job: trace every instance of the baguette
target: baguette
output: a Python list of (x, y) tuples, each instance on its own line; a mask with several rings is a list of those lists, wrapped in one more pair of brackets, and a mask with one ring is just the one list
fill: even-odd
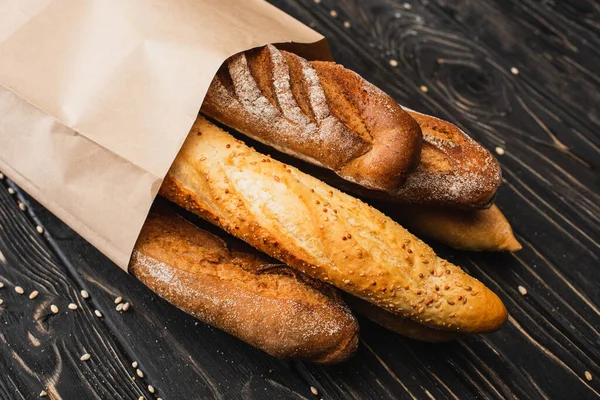
[(344, 299), (350, 307), (352, 311), (369, 319), (381, 326), (393, 332), (412, 339), (428, 342), (445, 342), (455, 340), (466, 335), (455, 331), (440, 330), (428, 327), (404, 317), (391, 313), (371, 303), (350, 295), (344, 295)]
[(407, 178), (406, 182), (399, 188), (389, 192), (390, 199), (397, 203), (461, 208), (465, 209), (480, 208), (488, 208), (492, 203), (502, 178), (500, 166), (494, 156), (457, 127), (449, 122), (411, 110), (405, 109), (417, 122), (422, 130), (424, 139), (422, 149), (421, 160), (416, 169)]
[(273, 262), (246, 245), (242, 247), (229, 235), (220, 238), (187, 222), (174, 213), (151, 213), (143, 228), (135, 248), (129, 267), (130, 272), (156, 293), (174, 305), (205, 322), (225, 331), (276, 357), (301, 359), (330, 364), (343, 361), (355, 352), (358, 342), (358, 326), (355, 318), (333, 288), (306, 276), (290, 267)]
[(473, 251), (506, 251), (513, 252), (521, 250), (522, 246), (514, 236), (511, 226), (501, 211), (495, 204), (488, 209), (482, 210), (454, 210), (417, 206), (396, 206), (387, 208), (391, 217), (416, 234), (436, 240), (458, 249)]
[(168, 199), (210, 221), (269, 255), (320, 280), (328, 282), (356, 296), (380, 306), (391, 312), (433, 328), (471, 333), (489, 332), (498, 329), (506, 320), (507, 312), (501, 300), (480, 282), (466, 274), (458, 267), (436, 256), (431, 248), (386, 216), (357, 199), (345, 194), (298, 170), (260, 154), (201, 117), (196, 122), (161, 187), (160, 193)]
[(384, 191), (372, 190), (345, 180), (321, 170), (314, 173), (329, 183), (346, 191), (368, 198), (404, 205), (430, 206), (468, 210), (489, 208), (492, 204), (497, 190), (502, 180), (501, 169), (495, 157), (456, 126), (440, 119), (413, 111), (406, 108), (404, 109), (417, 121), (423, 134), (423, 141), (420, 161), (415, 170), (408, 175), (404, 184), (396, 189)]
[(347, 180), (372, 189), (391, 190), (399, 187), (409, 172), (415, 168), (419, 160), (422, 137), (418, 124), (393, 99), (355, 73), (331, 62), (309, 62), (301, 57), (269, 46), (237, 54), (226, 61), (212, 82), (200, 110), (208, 116), (278, 150), (309, 162), (332, 170)]

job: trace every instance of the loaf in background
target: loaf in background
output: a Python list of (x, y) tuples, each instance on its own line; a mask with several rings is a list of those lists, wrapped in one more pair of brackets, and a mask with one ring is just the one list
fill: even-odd
[(434, 343), (452, 341), (464, 336), (465, 334), (454, 331), (443, 330), (431, 328), (407, 318), (391, 313), (371, 303), (346, 293), (343, 297), (346, 302), (355, 313), (364, 317), (391, 331), (406, 337), (417, 340)]
[(420, 161), (415, 170), (408, 174), (405, 182), (399, 188), (383, 191), (369, 189), (321, 172), (316, 172), (328, 182), (346, 191), (366, 198), (379, 199), (395, 204), (439, 207), (455, 209), (485, 209), (491, 207), (502, 178), (500, 165), (492, 154), (456, 126), (441, 119), (404, 108), (419, 125), (423, 134), (423, 140)]
[(488, 209), (480, 210), (456, 210), (443, 208), (416, 206), (390, 205), (383, 208), (389, 215), (408, 229), (418, 235), (436, 240), (458, 249), (473, 251), (504, 251), (513, 252), (521, 250), (522, 246), (515, 237), (508, 221), (501, 211), (495, 204)]
[(415, 170), (407, 178), (406, 182), (399, 188), (390, 192), (390, 196), (394, 201), (403, 203), (468, 209), (489, 207), (493, 201), (497, 190), (501, 182), (501, 169), (495, 157), (487, 150), (454, 125), (441, 119), (410, 110), (405, 109), (416, 121), (422, 130), (424, 139), (420, 162)]

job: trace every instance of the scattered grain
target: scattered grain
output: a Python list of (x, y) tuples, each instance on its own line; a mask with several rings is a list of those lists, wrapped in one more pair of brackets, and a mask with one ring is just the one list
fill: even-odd
[(85, 299), (88, 299), (90, 297), (89, 293), (85, 290), (81, 290), (80, 292), (81, 296)]
[(31, 292), (29, 296), (29, 299), (33, 300), (34, 299), (39, 295), (39, 292), (36, 290), (35, 290)]
[(351, 26), (350, 22), (346, 21), (343, 23), (343, 24), (345, 28), (350, 28)]
[(8, 189), (8, 193), (12, 195), (16, 194), (15, 193), (15, 190), (13, 188), (9, 187)]
[(122, 311), (123, 309), (123, 304), (121, 303), (116, 306), (116, 311)]
[(127, 302), (123, 304), (122, 311), (125, 312), (130, 308), (130, 304), (131, 303)]
[(4, 301), (1, 299), (0, 300), (0, 305), (2, 305)]
[(143, 372), (139, 369), (136, 369), (136, 373), (138, 377), (143, 378), (144, 376)]
[(92, 356), (88, 353), (86, 353), (84, 354), (80, 357), (81, 362), (82, 361), (88, 361), (91, 357)]
[(38, 225), (37, 227), (36, 225), (36, 231), (41, 234), (45, 233), (44, 232), (44, 228)]
[(398, 61), (394, 59), (390, 59), (389, 62), (390, 66), (395, 67), (397, 67), (399, 65)]
[(330, 13), (331, 17), (336, 18), (338, 15), (337, 11), (333, 10), (331, 10)]
[(519, 72), (518, 68), (514, 67), (513, 68), (512, 66), (510, 70), (512, 74), (517, 75), (519, 74)]
[(317, 396), (319, 393), (317, 389), (318, 388), (316, 388), (312, 386), (311, 385), (310, 389), (313, 395)]
[(22, 287), (18, 286), (15, 287), (15, 292), (20, 295), (24, 294), (24, 289)]
[(120, 296), (118, 297), (114, 300), (115, 305), (116, 304), (118, 304), (122, 302), (123, 298)]
[(4, 287), (4, 283), (0, 282), (0, 288), (3, 288)]
[(422, 85), (421, 84), (420, 89), (423, 93), (427, 93), (428, 91), (428, 87), (424, 85)]
[(55, 314), (57, 314), (59, 312), (59, 308), (55, 305), (53, 303), (50, 307), (51, 312)]
[(19, 201), (18, 206), (21, 211), (26, 211), (26, 205), (24, 203), (20, 202)]
[(77, 310), (78, 306), (74, 303), (70, 303), (68, 306), (69, 309), (72, 310)]
[(504, 149), (500, 147), (496, 147), (495, 150), (498, 155), (503, 155), (505, 154), (505, 150)]
[(592, 381), (592, 375), (589, 371), (585, 371), (584, 375), (586, 379), (586, 380), (591, 381)]
[(102, 313), (98, 310), (96, 310), (94, 311), (95, 315), (99, 318), (102, 318), (103, 317)]
[(136, 369), (138, 367), (138, 363), (137, 361), (133, 361), (135, 362), (131, 362), (133, 363), (131, 364), (134, 369)]
[(520, 285), (518, 287), (518, 291), (523, 295), (527, 295), (527, 293), (528, 293), (526, 288)]
[(44, 390), (42, 390), (39, 395), (39, 397), (45, 397), (47, 396), (47, 392)]

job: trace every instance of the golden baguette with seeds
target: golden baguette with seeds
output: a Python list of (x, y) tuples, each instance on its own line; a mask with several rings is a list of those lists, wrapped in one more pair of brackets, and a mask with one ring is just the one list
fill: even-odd
[(173, 213), (162, 210), (160, 213), (152, 212), (146, 222), (135, 247), (129, 267), (130, 273), (159, 295), (174, 305), (203, 321), (227, 332), (276, 357), (300, 359), (329, 364), (343, 361), (353, 355), (358, 345), (358, 323), (335, 289), (311, 278), (285, 265), (275, 262), (229, 235), (216, 236), (191, 224)]
[(261, 154), (199, 116), (159, 191), (163, 196), (215, 224), (267, 254), (299, 270), (397, 314), (433, 328), (471, 333), (489, 332), (498, 329), (506, 320), (507, 312), (501, 300), (479, 281), (463, 272), (460, 268), (436, 256), (432, 249), (385, 215), (357, 199), (345, 194), (298, 170)]
[(240, 53), (229, 58), (220, 69), (210, 86), (201, 109), (202, 113), (232, 128), (281, 151), (309, 162), (332, 170), (345, 179), (371, 189), (390, 190), (398, 188), (418, 163), (421, 149), (422, 136), (418, 125), (391, 97), (353, 72), (332, 62), (310, 62), (297, 55), (269, 46)]
[(515, 237), (507, 219), (496, 205), (492, 205), (489, 209), (479, 210), (455, 210), (431, 207), (390, 205), (391, 206), (383, 206), (382, 210), (387, 211), (391, 217), (416, 234), (436, 240), (458, 249), (473, 251), (504, 251), (513, 252), (521, 250), (522, 246)]

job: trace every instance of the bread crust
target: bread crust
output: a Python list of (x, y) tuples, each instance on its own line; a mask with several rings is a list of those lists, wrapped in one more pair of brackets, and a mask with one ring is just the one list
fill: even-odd
[(276, 357), (300, 359), (329, 364), (344, 361), (354, 353), (358, 344), (358, 323), (334, 289), (260, 254), (248, 246), (241, 248), (229, 234), (218, 237), (189, 223), (171, 212), (163, 212), (149, 215), (138, 240), (128, 270), (157, 294), (176, 306), (203, 321), (227, 332)]
[(269, 45), (265, 47), (238, 54), (230, 58), (219, 71), (210, 86), (201, 109), (202, 113), (259, 141), (300, 159), (332, 170), (345, 179), (371, 189), (382, 190), (395, 190), (405, 181), (407, 174), (416, 167), (420, 157), (422, 137), (418, 124), (390, 97), (355, 73), (331, 62), (312, 62)]
[(391, 312), (433, 328), (471, 333), (488, 332), (499, 328), (507, 318), (507, 312), (501, 300), (480, 282), (466, 274), (458, 267), (436, 256), (431, 248), (386, 216), (357, 199), (347, 195), (296, 169), (261, 155), (201, 117), (197, 121), (161, 187), (160, 193), (170, 200), (210, 221), (269, 255), (320, 280), (330, 283), (356, 296), (382, 307)]
[(515, 237), (508, 221), (501, 211), (495, 204), (488, 209), (482, 210), (453, 210), (440, 208), (417, 206), (396, 206), (388, 208), (390, 215), (404, 226), (417, 234), (434, 239), (458, 249), (473, 251), (506, 251), (513, 252), (521, 250), (522, 246)]
[(390, 198), (395, 202), (409, 204), (450, 207), (469, 209), (481, 209), (490, 207), (502, 179), (500, 166), (494, 156), (487, 150), (454, 125), (441, 119), (416, 112), (405, 108), (420, 126), (424, 139), (420, 162), (415, 170), (407, 178), (406, 182), (399, 188), (389, 192)]
[(445, 342), (455, 340), (465, 336), (465, 334), (453, 331), (442, 330), (431, 328), (404, 317), (388, 312), (385, 310), (359, 298), (349, 295), (345, 295), (344, 299), (354, 312), (371, 320), (381, 326), (391, 331), (406, 337), (416, 340), (435, 343), (438, 342)]

